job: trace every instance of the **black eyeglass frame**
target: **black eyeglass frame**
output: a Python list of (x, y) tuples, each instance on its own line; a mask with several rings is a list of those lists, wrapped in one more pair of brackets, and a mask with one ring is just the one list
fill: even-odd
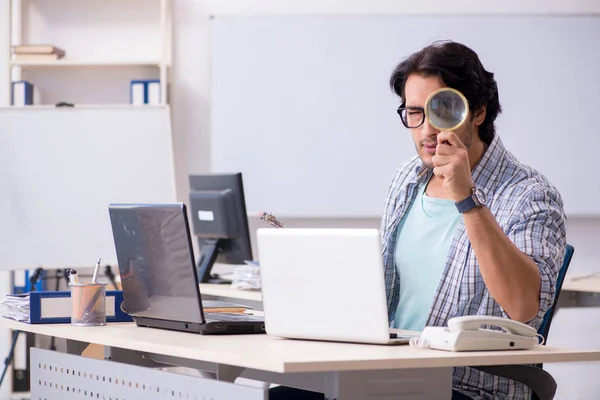
[[(414, 129), (418, 128), (423, 125), (424, 122), (426, 117), (424, 108), (415, 106), (411, 106), (407, 107), (403, 104), (398, 107), (397, 112), (404, 126), (408, 129)], [(420, 111), (422, 114), (422, 118), (421, 122), (417, 125), (413, 127), (410, 127), (402, 116), (402, 112), (405, 110), (408, 112), (410, 110)]]

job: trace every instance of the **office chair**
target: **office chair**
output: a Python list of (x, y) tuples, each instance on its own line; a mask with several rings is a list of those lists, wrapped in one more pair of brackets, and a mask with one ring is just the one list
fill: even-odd
[[(529, 387), (532, 391), (532, 400), (552, 400), (555, 396), (557, 385), (553, 377), (546, 371), (542, 369), (542, 364), (534, 365), (508, 365), (486, 366), (480, 366), (472, 367), (481, 371), (520, 382)], [(555, 298), (553, 304), (547, 311), (538, 332), (547, 340), (550, 327), (564, 280), (574, 252), (573, 246), (567, 244), (564, 260), (557, 277), (556, 285)]]

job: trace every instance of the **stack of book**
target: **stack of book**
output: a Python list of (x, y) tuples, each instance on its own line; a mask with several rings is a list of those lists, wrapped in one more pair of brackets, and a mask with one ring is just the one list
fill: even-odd
[(13, 61), (48, 61), (62, 59), (65, 55), (65, 51), (52, 45), (25, 45), (16, 45), (12, 46), (12, 57)]

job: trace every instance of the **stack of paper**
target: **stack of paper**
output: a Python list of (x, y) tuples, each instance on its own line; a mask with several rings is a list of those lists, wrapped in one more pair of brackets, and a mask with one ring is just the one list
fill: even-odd
[(1, 311), (3, 317), (12, 319), (21, 322), (30, 322), (30, 303), (29, 294), (9, 294), (4, 297), (1, 302)]

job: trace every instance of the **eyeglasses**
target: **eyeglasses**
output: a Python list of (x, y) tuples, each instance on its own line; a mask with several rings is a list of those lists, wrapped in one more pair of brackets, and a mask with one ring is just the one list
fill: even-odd
[(406, 128), (413, 129), (420, 127), (424, 123), (425, 119), (425, 112), (422, 107), (418, 107), (412, 106), (406, 107), (402, 104), (397, 110), (403, 124)]

